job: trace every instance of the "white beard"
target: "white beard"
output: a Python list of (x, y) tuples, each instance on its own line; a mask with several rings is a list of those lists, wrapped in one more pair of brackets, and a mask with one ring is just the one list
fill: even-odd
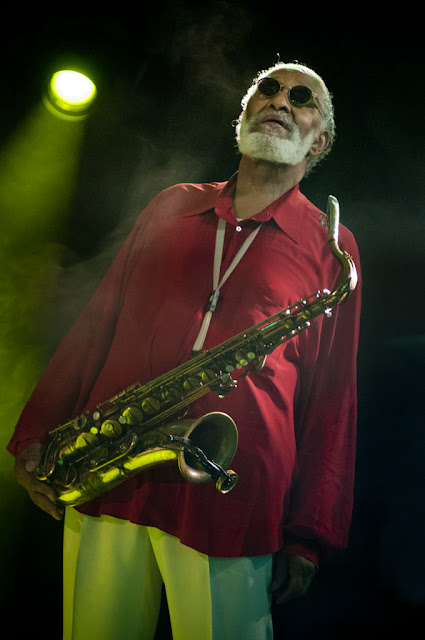
[(238, 145), (239, 151), (242, 155), (246, 155), (253, 158), (279, 164), (297, 165), (304, 159), (311, 147), (316, 132), (313, 130), (302, 140), (299, 128), (295, 123), (290, 123), (285, 140), (273, 133), (272, 129), (266, 132), (251, 131), (253, 127), (264, 118), (264, 113), (258, 114), (254, 116), (248, 121), (245, 110), (241, 115), (236, 126), (236, 138)]

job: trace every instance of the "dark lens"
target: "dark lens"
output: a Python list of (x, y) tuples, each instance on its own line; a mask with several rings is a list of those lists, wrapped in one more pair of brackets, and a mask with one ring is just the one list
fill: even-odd
[(259, 93), (265, 97), (272, 97), (276, 95), (280, 90), (280, 83), (274, 78), (269, 77), (261, 79), (258, 83), (257, 86)]
[(299, 86), (295, 86), (290, 89), (290, 99), (292, 103), (299, 105), (303, 105), (308, 103), (312, 98), (312, 91), (309, 87), (300, 85)]

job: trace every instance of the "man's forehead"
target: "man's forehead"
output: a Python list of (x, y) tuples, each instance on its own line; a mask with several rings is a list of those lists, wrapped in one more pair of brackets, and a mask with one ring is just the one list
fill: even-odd
[(297, 84), (301, 84), (312, 88), (316, 88), (320, 86), (316, 78), (311, 75), (300, 70), (288, 69), (277, 69), (266, 75), (269, 77), (273, 77), (278, 79), (283, 83), (287, 83), (289, 87)]

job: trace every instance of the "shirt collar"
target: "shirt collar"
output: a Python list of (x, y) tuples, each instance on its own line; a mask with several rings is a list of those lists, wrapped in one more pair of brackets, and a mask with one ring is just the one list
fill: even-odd
[[(293, 239), (297, 243), (301, 240), (302, 234), (304, 218), (303, 213), (303, 206), (305, 198), (301, 193), (298, 184), (292, 188), (277, 199), (256, 215), (248, 219), (252, 221), (267, 222), (273, 219), (280, 229)], [(233, 207), (233, 197), (236, 185), (237, 173), (235, 173), (224, 186), (217, 198), (215, 206), (215, 211), (218, 216), (227, 219), (225, 220), (237, 225)]]
[[(258, 223), (267, 222), (273, 219), (280, 229), (290, 237), (297, 243), (302, 239), (304, 223), (304, 217), (303, 213), (305, 201), (305, 197), (301, 193), (297, 184), (260, 212), (246, 221), (255, 221)], [(195, 215), (204, 212), (213, 208), (216, 214), (234, 226), (240, 224), (236, 219), (233, 207), (233, 197), (236, 185), (237, 176), (237, 172), (225, 183), (215, 183), (211, 193), (211, 205), (205, 209), (193, 209), (185, 213), (185, 216)]]

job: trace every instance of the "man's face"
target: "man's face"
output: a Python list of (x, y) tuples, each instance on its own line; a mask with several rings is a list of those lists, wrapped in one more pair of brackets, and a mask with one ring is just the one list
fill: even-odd
[(309, 86), (318, 96), (319, 101), (323, 109), (323, 92), (317, 81), (312, 77), (299, 71), (286, 70), (282, 69), (273, 72), (269, 76), (277, 78), (284, 87), (277, 95), (271, 98), (265, 98), (256, 90), (249, 101), (237, 127), (237, 136), (240, 153), (256, 158), (280, 164), (287, 164), (296, 165), (303, 161), (308, 154), (315, 153), (317, 149), (322, 150), (325, 143), (321, 130), (322, 116), (314, 104), (302, 107), (291, 104), (287, 89), (299, 85)]

